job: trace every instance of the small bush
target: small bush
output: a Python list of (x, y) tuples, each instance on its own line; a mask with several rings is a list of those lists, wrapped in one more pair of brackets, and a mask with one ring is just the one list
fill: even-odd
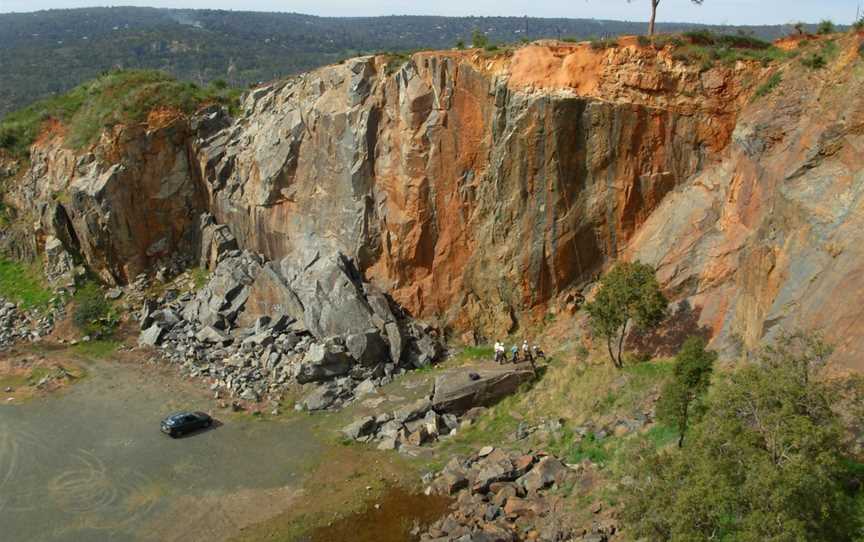
[(569, 37), (565, 37), (560, 41), (571, 43), (577, 43), (581, 41), (579, 38), (571, 36), (567, 36)]
[(495, 44), (489, 44), (484, 47), (484, 51), (491, 52), (497, 52), (499, 49), (497, 45)]
[(800, 62), (804, 66), (813, 70), (823, 69), (827, 64), (824, 56), (820, 53), (812, 53), (802, 57)]
[(608, 39), (605, 38), (601, 39), (592, 39), (590, 42), (590, 47), (594, 50), (604, 50), (612, 48), (615, 48), (619, 46), (617, 40), (613, 39)]
[(75, 307), (73, 314), (73, 322), (79, 330), (86, 334), (100, 337), (108, 335), (112, 332), (118, 323), (118, 319), (112, 305), (105, 297), (99, 285), (91, 281), (79, 288), (74, 297)]
[(692, 43), (698, 45), (710, 45), (716, 42), (715, 36), (710, 30), (699, 30), (695, 31), (686, 32), (682, 35)]
[(459, 50), (464, 50), (465, 48), (465, 44), (464, 40), (458, 40), (456, 43), (456, 48)]
[(646, 47), (651, 45), (651, 41), (648, 37), (643, 35), (639, 35), (637, 38), (637, 42), (639, 46)]
[(830, 34), (835, 32), (835, 26), (832, 20), (825, 19), (820, 22), (817, 28), (817, 33), (821, 35), (825, 35)]
[(410, 56), (404, 53), (387, 53), (387, 61), (384, 67), (384, 73), (389, 76), (401, 69), (410, 58)]
[(781, 71), (779, 71), (772, 74), (765, 83), (758, 87), (755, 93), (755, 98), (760, 98), (766, 96), (775, 90), (778, 85), (782, 82), (783, 75)]
[(685, 45), (685, 41), (678, 35), (670, 34), (666, 34), (662, 35), (658, 35), (653, 38), (653, 45), (658, 51), (670, 46), (674, 48), (677, 48)]

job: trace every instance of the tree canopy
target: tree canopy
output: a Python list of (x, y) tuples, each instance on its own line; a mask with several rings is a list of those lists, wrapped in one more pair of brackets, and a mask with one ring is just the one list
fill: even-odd
[(679, 436), (678, 447), (683, 445), (684, 436), (691, 421), (699, 418), (703, 411), (701, 400), (707, 392), (709, 387), (713, 366), (717, 359), (717, 353), (705, 349), (705, 340), (699, 337), (689, 337), (675, 358), (673, 378), (663, 389), (657, 410), (660, 421), (677, 429)]
[[(619, 368), (623, 368), (623, 348), (628, 326), (632, 322), (637, 329), (646, 330), (658, 326), (666, 316), (667, 300), (660, 290), (653, 267), (637, 261), (620, 263), (601, 279), (600, 289), (594, 300), (586, 305), (592, 331), (595, 335), (606, 339), (608, 352), (612, 363)], [(617, 351), (613, 349), (613, 343), (617, 339)]]
[[(719, 380), (709, 394), (704, 417), (694, 428), (683, 450), (647, 452), (633, 465), (634, 483), (623, 511), (637, 536), (650, 540), (811, 541), (832, 541), (853, 540), (859, 527), (852, 495), (844, 487), (850, 475), (844, 449), (842, 425), (834, 408), (837, 398), (822, 381), (814, 378), (819, 366), (819, 353), (827, 350), (818, 338), (809, 342), (814, 348), (805, 363), (797, 363), (788, 350), (776, 349), (763, 361), (746, 366)], [(808, 367), (808, 378), (802, 378), (801, 367)]]

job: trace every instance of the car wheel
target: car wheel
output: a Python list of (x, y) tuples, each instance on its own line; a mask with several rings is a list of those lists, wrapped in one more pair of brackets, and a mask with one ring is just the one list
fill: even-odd
[(207, 421), (205, 427), (209, 428), (211, 427), (213, 423), (212, 419), (211, 419)]

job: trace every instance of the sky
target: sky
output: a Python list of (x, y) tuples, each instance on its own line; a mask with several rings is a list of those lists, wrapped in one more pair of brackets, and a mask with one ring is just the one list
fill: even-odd
[[(149, 6), (156, 7), (296, 12), (324, 16), (367, 16), (401, 14), (463, 16), (518, 16), (588, 18), (627, 20), (646, 20), (650, 7), (649, 0), (634, 0), (629, 4), (623, 0), (337, 0), (110, 0), (0, 0), (0, 12), (33, 11), (45, 9), (103, 6)], [(864, 13), (864, 0), (706, 0), (700, 7), (687, 0), (662, 0), (658, 14), (659, 21), (694, 22), (717, 24), (782, 24), (800, 20), (814, 22), (827, 18), (839, 23), (850, 23), (855, 17), (857, 5), (861, 2)]]

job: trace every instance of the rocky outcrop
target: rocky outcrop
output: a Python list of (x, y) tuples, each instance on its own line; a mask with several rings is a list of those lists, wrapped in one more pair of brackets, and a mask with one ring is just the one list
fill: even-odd
[(637, 47), (598, 52), (583, 46), (534, 45), (518, 50), (511, 60), (460, 52), (418, 54), (388, 77), (385, 58), (363, 57), (249, 93), (237, 123), (199, 143), (199, 164), (213, 212), (221, 223), (231, 224), (241, 244), (277, 260), (289, 255), (345, 253), (357, 262), (360, 271), (414, 315), (465, 328), (507, 333), (531, 309), (541, 307), (560, 292), (591, 279), (609, 257), (613, 257), (667, 193), (695, 173), (725, 145), (732, 131), (746, 67), (737, 71), (719, 68), (704, 74)]
[(42, 311), (27, 310), (0, 297), (0, 351), (19, 342), (36, 342), (50, 334), (57, 319), (63, 317), (63, 311), (60, 307)]
[[(780, 88), (770, 96), (753, 99), (753, 90), (775, 67), (746, 62), (704, 69), (679, 62), (670, 54), (623, 39), (621, 47), (595, 50), (584, 44), (536, 43), (497, 56), (475, 51), (420, 52), (398, 67), (385, 56), (359, 58), (249, 91), (237, 119), (214, 106), (191, 118), (157, 110), (144, 125), (117, 127), (92, 148), (78, 153), (61, 145), (62, 127), (54, 126), (32, 150), (31, 165), (10, 197), (18, 208), (34, 210), (40, 244), (54, 236), (72, 257), (79, 255), (108, 282), (124, 282), (180, 256), (215, 270), (222, 255), (239, 247), (262, 256), (257, 279), (237, 293), (247, 299), (235, 325), (248, 328), (258, 316), (277, 314), (297, 319), (320, 342), (327, 334), (341, 335), (351, 356), (367, 364), (388, 346), (391, 359), (421, 367), (435, 354), (434, 345), (406, 339), (419, 331), (406, 324), (401, 312), (475, 339), (514, 331), (520, 323), (566, 305), (615, 258), (638, 258), (658, 265), (663, 286), (677, 300), (687, 300), (692, 331), (706, 333), (733, 354), (769, 339), (782, 327), (825, 328), (841, 363), (859, 368), (864, 338), (856, 329), (861, 255), (857, 253), (862, 105), (857, 35), (840, 40), (841, 54), (827, 69), (812, 71), (790, 59)], [(350, 294), (360, 276), (363, 292), (335, 319), (330, 296)], [(230, 306), (207, 309), (230, 321)], [(341, 259), (352, 262), (351, 268), (328, 265)]]
[[(424, 542), (452, 540), (492, 540), (506, 542), (526, 540), (575, 540), (576, 530), (563, 521), (562, 506), (565, 498), (559, 490), (567, 485), (577, 485), (586, 466), (580, 465), (567, 466), (555, 457), (544, 454), (510, 452), (489, 446), (466, 458), (454, 457), (432, 480), (426, 492), (454, 497), (453, 511), (432, 525), (420, 538)], [(597, 528), (598, 540), (607, 540), (606, 533)]]
[[(399, 344), (409, 352), (420, 352), (430, 344), (434, 345), (429, 362), (434, 362), (441, 351), (436, 332), (390, 310), (390, 301), (361, 280), (350, 259), (340, 256), (293, 263), (284, 260), (277, 265), (252, 252), (235, 250), (219, 254), (217, 265), (206, 284), (196, 292), (164, 297), (158, 302), (151, 300), (145, 302), (139, 320), (142, 331), (138, 345), (159, 348), (166, 358), (180, 365), (192, 375), (209, 379), (214, 391), (226, 390), (234, 397), (253, 402), (269, 397), (274, 400), (292, 386), (309, 385), (305, 397), (297, 406), (310, 410), (321, 410), (339, 407), (352, 400), (359, 385), (374, 388), (387, 384), (394, 375), (412, 367), (412, 356), (390, 357), (394, 350), (388, 340), (388, 326), (399, 328)], [(288, 300), (284, 305), (270, 304), (275, 300)]]
[(747, 106), (742, 112), (723, 161), (711, 165), (685, 185), (671, 193), (631, 240), (623, 254), (657, 265), (659, 277), (669, 292), (689, 302), (694, 326), (714, 338), (714, 347), (723, 348), (730, 357), (752, 349), (776, 336), (783, 329), (823, 330), (826, 339), (835, 346), (834, 360), (838, 365), (863, 370), (864, 336), (858, 326), (858, 301), (864, 276), (864, 255), (861, 251), (864, 162), (860, 159), (864, 129), (864, 98), (858, 90), (864, 82), (857, 50), (860, 38), (843, 40), (843, 51), (827, 69), (814, 72), (792, 62), (783, 71), (783, 82), (774, 93)]

